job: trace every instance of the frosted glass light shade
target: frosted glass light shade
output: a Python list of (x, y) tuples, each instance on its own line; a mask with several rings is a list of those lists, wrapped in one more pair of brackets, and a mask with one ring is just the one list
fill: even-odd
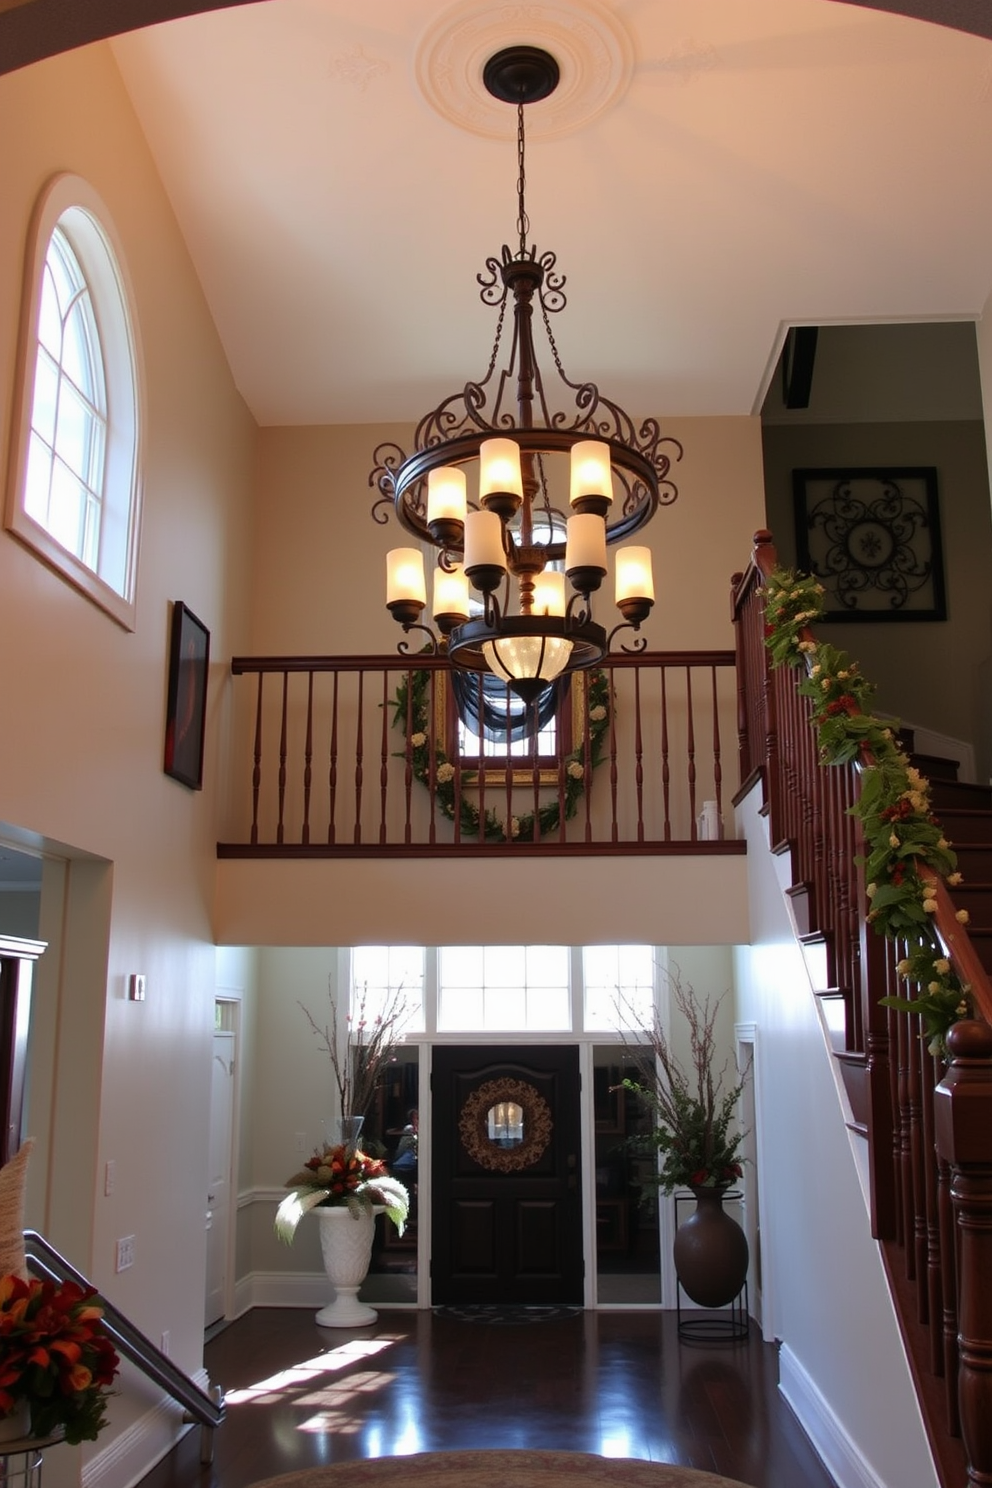
[(615, 585), (615, 599), (617, 604), (632, 599), (647, 599), (653, 601), (655, 597), (650, 549), (642, 546), (628, 546), (618, 550), (616, 556)]
[(602, 441), (584, 440), (573, 445), (571, 451), (570, 482), (570, 501), (573, 506), (590, 497), (598, 497), (609, 504), (613, 498), (612, 476), (609, 445)]
[(566, 666), (573, 648), (573, 642), (562, 637), (534, 635), (530, 636), (511, 636), (484, 642), (481, 650), (492, 673), (505, 680), (539, 679), (545, 682), (553, 681)]
[(428, 471), (427, 525), (440, 520), (464, 522), (466, 514), (466, 478), (463, 469), (453, 466), (446, 466)]
[(602, 517), (592, 514), (579, 514), (568, 517), (567, 530), (565, 566), (566, 572), (570, 574), (576, 570), (599, 570), (601, 574), (607, 573), (606, 542), (606, 527)]
[(485, 504), (488, 497), (495, 495), (509, 495), (522, 500), (523, 493), (519, 447), (514, 440), (500, 437), (482, 441), (480, 447), (480, 500)]
[(502, 524), (496, 512), (481, 510), (468, 513), (465, 521), (464, 540), (464, 568), (471, 578), (471, 570), (476, 568), (497, 567), (505, 571), (505, 556), (503, 548)]
[(565, 577), (562, 573), (552, 570), (546, 570), (535, 577), (532, 606), (532, 613), (538, 615), (564, 616), (566, 607), (565, 596)]
[(426, 603), (426, 586), (422, 551), (415, 548), (397, 548), (387, 552), (387, 605), (399, 602), (413, 602), (423, 607)]
[(469, 613), (469, 592), (468, 578), (460, 567), (449, 573), (440, 568), (435, 569), (433, 587), (433, 607), (432, 612), (435, 618), (439, 616), (457, 616), (467, 620)]

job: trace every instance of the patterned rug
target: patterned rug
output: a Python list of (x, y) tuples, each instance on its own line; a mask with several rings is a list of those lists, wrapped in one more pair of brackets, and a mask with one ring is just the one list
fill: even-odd
[(611, 1459), (583, 1453), (494, 1449), (490, 1451), (458, 1451), (352, 1461), (297, 1471), (257, 1483), (254, 1488), (353, 1488), (445, 1488), (746, 1488), (738, 1481), (684, 1467), (630, 1459)]
[(581, 1315), (583, 1311), (582, 1305), (533, 1305), (466, 1304), (437, 1306), (432, 1310), (435, 1316), (451, 1318), (459, 1321), (507, 1326), (516, 1326), (560, 1320)]

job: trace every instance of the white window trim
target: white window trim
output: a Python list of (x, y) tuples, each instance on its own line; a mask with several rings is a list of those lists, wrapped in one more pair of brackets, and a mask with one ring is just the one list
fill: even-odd
[[(48, 565), (130, 632), (136, 627), (136, 585), (141, 503), (141, 441), (144, 422), (142, 361), (131, 288), (123, 249), (106, 206), (95, 190), (82, 178), (65, 172), (50, 180), (35, 206), (29, 232), (15, 380), (13, 414), (4, 521), (6, 528)], [(115, 483), (118, 494), (124, 488), (130, 508), (123, 595), (63, 546), (23, 509), (37, 358), (37, 333), (44, 266), (52, 231), (66, 212), (79, 208), (91, 220), (83, 234), (65, 230), (91, 289), (92, 303), (105, 358), (110, 418), (104, 498)], [(85, 239), (90, 230), (103, 236), (108, 252), (88, 251)], [(115, 510), (123, 510), (124, 497), (110, 495)]]

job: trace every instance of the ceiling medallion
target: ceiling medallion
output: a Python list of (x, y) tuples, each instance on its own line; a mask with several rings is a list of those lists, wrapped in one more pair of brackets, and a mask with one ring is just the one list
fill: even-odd
[(420, 39), (415, 58), (416, 79), (426, 100), (443, 118), (471, 132), (497, 139), (512, 136), (513, 116), (484, 85), (484, 69), (490, 58), (513, 42), (541, 49), (555, 58), (561, 76), (554, 93), (531, 105), (529, 128), (535, 140), (572, 133), (614, 105), (623, 96), (633, 75), (633, 45), (618, 18), (594, 0), (571, 0), (567, 3), (513, 5), (495, 4), (480, 5), (468, 0), (443, 12)]
[[(617, 551), (615, 600), (623, 619), (610, 633), (593, 619), (591, 598), (607, 575), (607, 546), (632, 536), (678, 496), (669, 468), (683, 453), (677, 441), (663, 435), (657, 418), (635, 419), (590, 381), (574, 381), (566, 374), (550, 319), (566, 307), (565, 282), (554, 253), (528, 244), (524, 113), (552, 97), (561, 76), (558, 59), (542, 48), (520, 43), (491, 55), (482, 67), (486, 88), (508, 114), (514, 102), (517, 122), (517, 245), (489, 258), (478, 279), (481, 300), (498, 312), (496, 332), (486, 372), (423, 417), (416, 428), (412, 455), (390, 442), (378, 446), (369, 480), (379, 491), (372, 516), (385, 523), (390, 506), (411, 536), (439, 552), (432, 599), (436, 632), (419, 621), (427, 602), (422, 548), (395, 548), (387, 556), (387, 606), (406, 632), (417, 628), (460, 669), (493, 675), (528, 703), (535, 703), (558, 677), (599, 664), (622, 629), (639, 630), (654, 604), (650, 548), (630, 545)], [(544, 379), (536, 354), (534, 329), (541, 324), (555, 372)], [(644, 650), (647, 642), (640, 637), (624, 650)], [(470, 601), (469, 584), (480, 597)]]

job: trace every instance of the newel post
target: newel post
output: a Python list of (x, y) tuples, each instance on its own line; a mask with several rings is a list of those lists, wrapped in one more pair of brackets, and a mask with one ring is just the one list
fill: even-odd
[(992, 1236), (992, 1028), (984, 1022), (963, 1019), (946, 1035), (951, 1067), (935, 1091), (935, 1137), (938, 1156), (949, 1164), (958, 1256), (958, 1392), (961, 1433), (968, 1458), (968, 1484), (992, 1485)]

